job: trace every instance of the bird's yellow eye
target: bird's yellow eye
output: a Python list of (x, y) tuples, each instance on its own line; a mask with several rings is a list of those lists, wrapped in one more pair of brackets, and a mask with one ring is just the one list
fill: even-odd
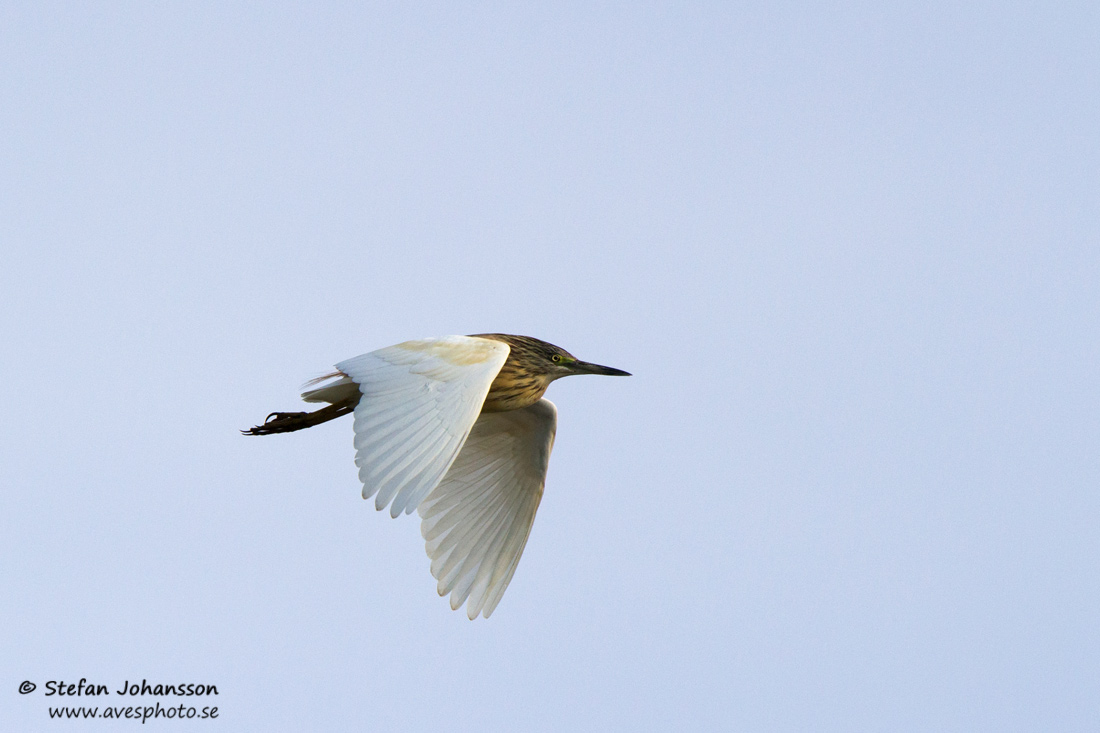
[(551, 360), (555, 363), (560, 363), (562, 360), (562, 356), (558, 354), (554, 354), (551, 358)]

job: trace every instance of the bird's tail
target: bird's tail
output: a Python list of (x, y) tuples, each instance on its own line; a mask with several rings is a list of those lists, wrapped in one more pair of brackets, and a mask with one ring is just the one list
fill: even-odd
[(268, 415), (264, 423), (248, 430), (240, 431), (245, 435), (265, 435), (295, 431), (311, 427), (337, 418), (352, 412), (358, 402), (358, 395), (354, 398), (342, 401), (311, 412), (275, 412)]

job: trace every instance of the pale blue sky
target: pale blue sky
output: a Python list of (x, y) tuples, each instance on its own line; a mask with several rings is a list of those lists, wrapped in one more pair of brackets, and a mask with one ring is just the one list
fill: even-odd
[[(158, 723), (183, 730), (382, 730), (1093, 731), (1100, 727), (1100, 43), (1100, 16), (1094, 3), (1020, 3), (428, 4), (12, 3), (0, 7), (0, 376), (7, 390), (0, 429), (1, 725), (10, 730), (54, 730), (42, 692), (18, 695), (21, 680), (205, 682), (218, 685), (220, 720)], [(561, 417), (544, 500), (517, 575), (491, 620), (470, 622), (437, 597), (415, 517), (392, 520), (359, 497), (348, 419), (291, 435), (254, 440), (237, 434), (273, 410), (297, 409), (297, 387), (340, 360), (410, 338), (491, 331), (531, 334), (636, 376), (566, 380), (550, 388)]]

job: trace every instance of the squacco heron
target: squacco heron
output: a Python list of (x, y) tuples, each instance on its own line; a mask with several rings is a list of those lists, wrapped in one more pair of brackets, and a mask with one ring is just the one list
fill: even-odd
[(500, 334), (479, 334), (408, 341), (337, 363), (336, 371), (310, 382), (302, 400), (329, 405), (313, 412), (271, 413), (263, 424), (242, 432), (247, 435), (264, 435), (301, 430), (350, 413), (354, 415), (354, 444), (364, 500), (374, 495), (378, 511), (389, 505), (391, 517), (417, 510), (421, 517), (421, 530), (441, 597), (449, 594), (452, 610), (467, 604), (467, 617), (490, 616), (510, 582), (527, 541), (541, 497), (556, 427), (556, 407), (542, 396), (554, 379), (577, 374), (629, 376), (628, 372), (581, 361), (557, 346), (529, 337)]

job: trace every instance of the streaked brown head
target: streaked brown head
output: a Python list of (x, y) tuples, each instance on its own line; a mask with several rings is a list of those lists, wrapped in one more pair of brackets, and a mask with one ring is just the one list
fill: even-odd
[(563, 349), (547, 342), (531, 337), (494, 333), (490, 334), (475, 334), (474, 336), (503, 342), (509, 345), (510, 352), (507, 360), (491, 386), (483, 407), (483, 411), (503, 411), (522, 408), (535, 403), (542, 397), (551, 382), (561, 377), (580, 374), (592, 374), (614, 376), (631, 376), (628, 372), (579, 360)]

